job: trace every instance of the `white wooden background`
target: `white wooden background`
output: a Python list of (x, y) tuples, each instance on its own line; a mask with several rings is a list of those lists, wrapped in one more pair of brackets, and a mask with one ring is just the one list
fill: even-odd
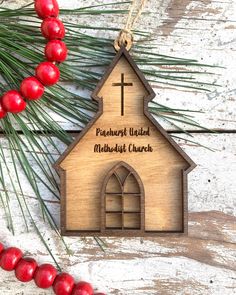
[[(210, 93), (199, 93), (174, 89), (157, 89), (158, 101), (166, 105), (205, 111), (205, 114), (198, 114), (197, 117), (202, 124), (216, 130), (221, 130), (219, 134), (198, 133), (194, 139), (216, 150), (215, 152), (187, 143), (181, 143), (182, 148), (189, 154), (198, 165), (189, 177), (189, 236), (184, 238), (106, 238), (105, 240), (109, 247), (104, 254), (92, 238), (65, 238), (72, 252), (70, 258), (65, 252), (58, 239), (47, 226), (42, 223), (41, 230), (49, 240), (50, 246), (63, 269), (74, 275), (77, 280), (81, 279), (89, 281), (99, 290), (107, 294), (128, 295), (186, 294), (197, 295), (236, 295), (236, 125), (236, 45), (236, 0), (149, 0), (147, 10), (153, 12), (148, 16), (143, 16), (138, 25), (150, 28), (156, 38), (159, 53), (194, 58), (206, 63), (224, 66), (225, 69), (216, 70), (219, 75), (213, 78), (223, 86)], [(2, 208), (0, 208), (0, 238), (8, 245), (16, 245), (41, 262), (53, 262), (35, 232), (25, 233), (22, 228), (22, 217), (16, 224), (16, 235), (12, 236), (6, 226)], [(0, 270), (0, 294), (11, 295), (40, 295), (53, 294), (52, 290), (37, 290), (32, 282), (26, 285), (17, 282), (13, 274)], [(95, 1), (59, 0), (61, 7), (73, 7), (86, 6), (91, 4), (109, 2), (104, 0)], [(116, 23), (121, 25), (124, 21), (123, 17), (115, 18), (105, 16), (96, 19), (96, 24)], [(31, 200), (32, 212), (37, 213), (39, 209), (29, 186), (25, 183), (24, 190)], [(59, 224), (59, 203), (48, 203), (54, 216)], [(26, 0), (8, 0), (7, 4), (12, 7), (31, 2)], [(66, 129), (71, 127), (65, 122), (60, 122)], [(210, 77), (202, 76), (203, 80), (209, 81)], [(2, 137), (0, 141), (2, 145), (7, 144)], [(94, 17), (83, 21), (94, 22)], [(45, 199), (49, 198), (45, 191)], [(13, 167), (10, 160), (9, 168)], [(61, 146), (62, 151), (66, 147)], [(12, 201), (14, 206), (14, 195)]]

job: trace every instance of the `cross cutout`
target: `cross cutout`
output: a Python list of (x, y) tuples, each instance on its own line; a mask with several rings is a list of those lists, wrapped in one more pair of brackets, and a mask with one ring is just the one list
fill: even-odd
[(120, 86), (121, 88), (121, 116), (124, 116), (124, 87), (127, 86), (133, 86), (133, 83), (125, 83), (124, 80), (124, 73), (121, 73), (121, 83), (113, 83), (112, 86)]

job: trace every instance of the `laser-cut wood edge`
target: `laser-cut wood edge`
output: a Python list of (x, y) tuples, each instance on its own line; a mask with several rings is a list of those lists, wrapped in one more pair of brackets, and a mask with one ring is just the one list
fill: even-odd
[(193, 161), (179, 146), (171, 137), (165, 130), (154, 118), (148, 111), (148, 102), (152, 100), (155, 96), (155, 93), (144, 76), (135, 63), (127, 50), (123, 46), (113, 60), (103, 77), (99, 82), (96, 87), (91, 96), (93, 100), (97, 101), (99, 102), (98, 107), (98, 111), (93, 118), (75, 139), (74, 141), (65, 151), (58, 159), (53, 166), (57, 171), (60, 167), (61, 163), (68, 155), (97, 120), (103, 112), (103, 98), (97, 96), (107, 79), (118, 62), (123, 54), (126, 59), (137, 75), (146, 89), (149, 94), (144, 99), (144, 113), (146, 117), (152, 121), (152, 122), (160, 132), (174, 148), (182, 157), (189, 165), (191, 168), (189, 172), (197, 166)]
[[(178, 236), (180, 235), (187, 234), (188, 220), (188, 211), (187, 204), (188, 206), (187, 193), (187, 174), (197, 166), (192, 159), (187, 155), (165, 130), (155, 119), (148, 110), (148, 102), (152, 100), (155, 96), (155, 93), (142, 73), (139, 69), (126, 49), (122, 47), (117, 54), (108, 68), (105, 74), (98, 84), (91, 96), (93, 100), (98, 101), (98, 111), (90, 122), (86, 126), (76, 138), (74, 141), (58, 159), (53, 166), (59, 173), (61, 181), (61, 234), (67, 236), (94, 236), (95, 234), (101, 236), (160, 236), (169, 234)], [(122, 56), (124, 56), (148, 92), (148, 96), (144, 97), (144, 114), (154, 125), (157, 129), (171, 145), (178, 154), (188, 163), (188, 167), (186, 170), (182, 170), (182, 189), (183, 191), (182, 196), (183, 212), (182, 216), (183, 220), (183, 227), (182, 231), (160, 231), (150, 232), (146, 231), (142, 232), (138, 231), (120, 231), (122, 232), (107, 231), (102, 234), (100, 230), (96, 231), (87, 231), (74, 230), (70, 231), (66, 229), (66, 172), (60, 165), (62, 162), (70, 153), (91, 127), (103, 113), (103, 98), (98, 96), (98, 94), (101, 89), (114, 68)]]

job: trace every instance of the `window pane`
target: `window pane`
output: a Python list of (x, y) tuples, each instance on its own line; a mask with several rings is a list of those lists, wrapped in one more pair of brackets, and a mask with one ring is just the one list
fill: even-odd
[(127, 178), (124, 184), (124, 192), (127, 193), (140, 193), (140, 190), (139, 185), (136, 179), (133, 174), (130, 174)]
[(122, 189), (121, 185), (118, 180), (116, 176), (115, 175), (114, 173), (110, 178), (107, 184), (106, 188), (106, 192), (109, 193), (122, 193)]
[(106, 195), (106, 211), (122, 211), (122, 196), (120, 195)]
[(139, 213), (124, 213), (124, 228), (129, 229), (140, 229), (141, 227), (141, 217)]
[(125, 195), (124, 196), (124, 211), (135, 212), (140, 212), (141, 208), (139, 207), (141, 206), (140, 201), (140, 196), (138, 195), (127, 194)]
[(122, 214), (116, 213), (106, 213), (106, 228), (111, 228), (109, 229), (113, 228), (122, 229)]

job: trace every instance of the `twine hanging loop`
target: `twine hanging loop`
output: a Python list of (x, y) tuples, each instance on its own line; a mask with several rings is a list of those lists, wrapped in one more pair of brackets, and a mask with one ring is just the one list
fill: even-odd
[(129, 51), (133, 45), (134, 39), (132, 31), (135, 24), (141, 15), (146, 4), (148, 0), (132, 0), (132, 1), (127, 20), (125, 27), (120, 31), (118, 36), (117, 37), (114, 42), (114, 47), (116, 51), (120, 51), (118, 50), (123, 46)]
[(132, 32), (128, 30), (124, 29), (122, 29), (117, 37), (114, 42), (114, 47), (116, 51), (119, 51), (120, 48), (124, 46), (129, 51), (131, 49), (133, 42), (134, 41)]

